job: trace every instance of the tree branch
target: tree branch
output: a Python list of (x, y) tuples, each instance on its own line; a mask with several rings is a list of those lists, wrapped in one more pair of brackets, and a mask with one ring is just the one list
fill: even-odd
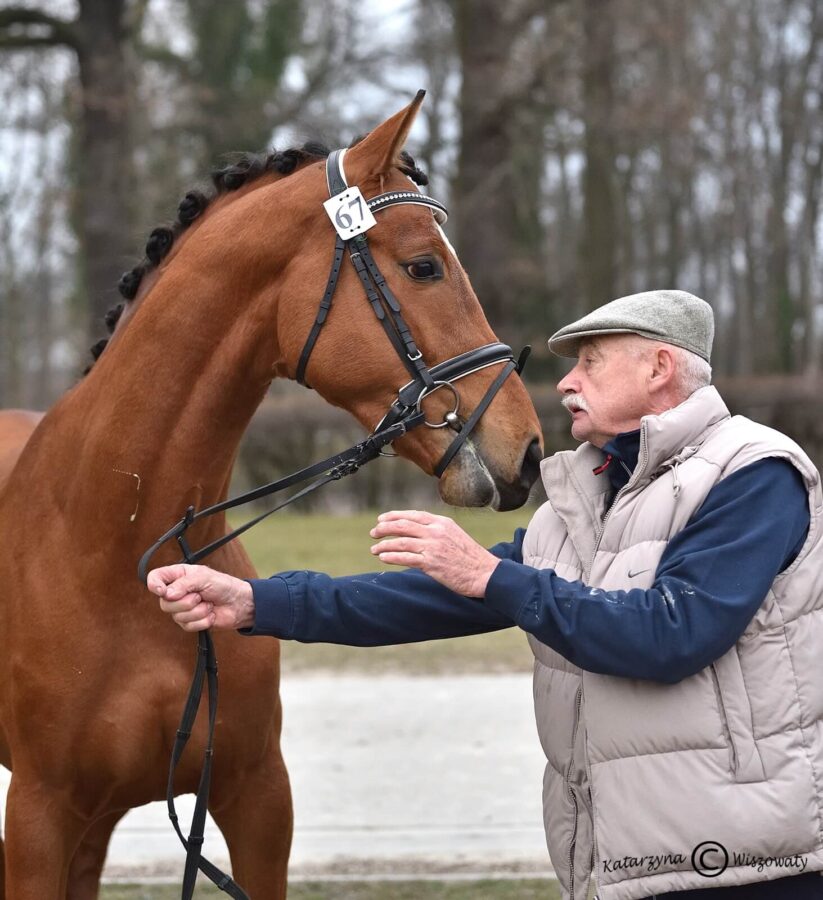
[(137, 51), (141, 59), (161, 65), (171, 71), (176, 72), (188, 80), (193, 78), (190, 60), (177, 54), (168, 47), (142, 42), (138, 42)]
[[(64, 45), (77, 50), (80, 43), (76, 22), (57, 18), (38, 9), (22, 7), (8, 7), (0, 11), (0, 49), (5, 48), (12, 49), (47, 45), (52, 46)], [(39, 32), (37, 26), (43, 26), (47, 29), (46, 33)], [(30, 34), (26, 33), (26, 26), (35, 26)], [(20, 26), (20, 30), (14, 33), (15, 26)]]

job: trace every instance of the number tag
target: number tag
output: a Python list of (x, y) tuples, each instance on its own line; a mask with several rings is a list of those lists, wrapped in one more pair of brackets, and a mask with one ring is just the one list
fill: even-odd
[(359, 188), (355, 186), (351, 186), (324, 202), (324, 207), (338, 234), (344, 240), (366, 231), (377, 223)]

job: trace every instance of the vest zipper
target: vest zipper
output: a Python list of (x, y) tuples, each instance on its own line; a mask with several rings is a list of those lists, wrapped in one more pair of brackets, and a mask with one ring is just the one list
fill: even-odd
[[(628, 482), (618, 491), (605, 514), (597, 533), (593, 550), (585, 576), (586, 584), (589, 580), (596, 556), (608, 520), (619, 499), (627, 490), (645, 466), (647, 454), (647, 437), (645, 428), (641, 427), (640, 436), (640, 446), (637, 464)], [(597, 840), (594, 803), (589, 786), (592, 826), (592, 848), (591, 873), (595, 883), (595, 891), (599, 894), (599, 883), (595, 865), (597, 849)], [(582, 674), (581, 685), (578, 689), (577, 700), (577, 710), (574, 733), (576, 738), (576, 733), (582, 701)], [(587, 748), (584, 747), (586, 768), (590, 786), (592, 777), (588, 757)], [(577, 818), (577, 807), (575, 801), (575, 813), (574, 832), (576, 836)], [(570, 900), (574, 900), (574, 885), (572, 879)], [(574, 839), (569, 852), (573, 853)], [(629, 468), (620, 460), (627, 472)]]
[[(592, 811), (592, 851), (590, 864), (591, 872), (591, 876), (594, 880), (594, 887), (595, 893), (594, 900), (600, 900), (599, 885), (598, 877), (596, 869), (597, 843), (594, 815), (594, 806), (591, 787), (588, 788), (590, 806)], [(589, 778), (589, 783), (591, 786), (591, 771), (589, 766), (588, 774)]]
[(645, 428), (641, 427), (640, 436), (640, 447), (638, 455), (638, 462), (630, 480), (617, 493), (605, 514), (597, 533), (594, 546), (585, 576), (586, 583), (590, 577), (595, 559), (606, 525), (611, 514), (618, 501), (633, 483), (637, 481), (637, 476), (643, 469), (646, 463), (647, 449), (647, 438)]
[(582, 698), (582, 684), (577, 688), (576, 701), (576, 710), (571, 743), (571, 756), (567, 767), (566, 778), (566, 786), (573, 808), (573, 823), (569, 848), (570, 895), (568, 900), (574, 900), (575, 887), (574, 880), (574, 859), (579, 813), (577, 800), (571, 787), (571, 773), (573, 764)]

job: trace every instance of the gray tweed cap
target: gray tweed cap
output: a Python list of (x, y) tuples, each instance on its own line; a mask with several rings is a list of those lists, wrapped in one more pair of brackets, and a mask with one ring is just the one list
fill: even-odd
[(576, 358), (581, 340), (590, 337), (609, 334), (632, 333), (687, 349), (709, 362), (714, 334), (714, 318), (711, 306), (701, 299), (687, 292), (676, 290), (655, 290), (627, 296), (607, 303), (580, 319), (562, 328), (550, 337), (548, 343), (550, 350), (560, 356)]

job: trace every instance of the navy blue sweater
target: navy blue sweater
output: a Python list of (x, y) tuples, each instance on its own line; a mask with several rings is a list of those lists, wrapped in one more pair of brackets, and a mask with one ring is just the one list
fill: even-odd
[[(495, 545), (489, 550), (501, 559), (481, 601), (458, 595), (416, 569), (333, 578), (315, 571), (285, 571), (266, 580), (252, 580), (256, 623), (243, 634), (263, 634), (301, 641), (373, 646), (464, 636), (518, 625), (584, 669), (600, 673), (672, 683), (697, 672), (733, 646), (757, 610), (776, 575), (790, 564), (801, 548), (809, 528), (808, 496), (800, 474), (792, 464), (776, 458), (759, 461), (727, 477), (713, 488), (685, 528), (671, 540), (663, 553), (650, 589), (606, 591), (558, 577), (552, 569), (539, 570), (522, 563), (523, 529), (517, 529), (512, 541)], [(615, 491), (624, 485), (637, 462), (637, 433), (621, 435), (603, 449), (613, 457), (605, 471)]]

